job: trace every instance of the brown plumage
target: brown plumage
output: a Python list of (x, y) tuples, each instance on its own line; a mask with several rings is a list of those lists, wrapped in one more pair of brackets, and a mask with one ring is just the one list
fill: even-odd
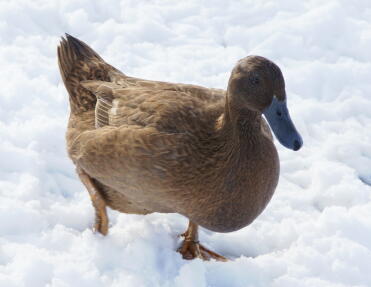
[(184, 258), (213, 258), (223, 260), (224, 258), (206, 249), (197, 242), (197, 224), (216, 232), (231, 232), (249, 225), (263, 210), (272, 196), (278, 181), (279, 161), (270, 130), (261, 115), (263, 110), (270, 105), (274, 94), (280, 101), (285, 99), (283, 76), (276, 65), (263, 57), (251, 56), (240, 60), (232, 71), (227, 91), (204, 88), (199, 86), (150, 81), (129, 77), (108, 64), (86, 44), (68, 34), (58, 48), (58, 57), (62, 78), (70, 96), (71, 112), (67, 133), (67, 147), (69, 155), (77, 167), (80, 177), (88, 189), (96, 208), (97, 218), (96, 228), (103, 233), (107, 233), (108, 223), (102, 208), (96, 206), (106, 204), (112, 208), (127, 213), (147, 214), (153, 212), (178, 212), (190, 219), (190, 227), (184, 235), (186, 239), (180, 250)]

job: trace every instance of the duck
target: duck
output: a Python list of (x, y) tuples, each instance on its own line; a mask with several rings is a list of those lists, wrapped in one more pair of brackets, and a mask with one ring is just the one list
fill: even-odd
[(250, 55), (238, 61), (232, 70), (226, 90), (202, 87), (195, 85), (146, 80), (128, 76), (104, 61), (102, 57), (84, 42), (66, 33), (61, 39), (57, 51), (59, 68), (63, 82), (69, 95), (70, 111), (66, 135), (67, 152), (76, 168), (77, 174), (89, 193), (95, 212), (94, 230), (104, 235), (108, 234), (109, 224), (107, 207), (126, 214), (177, 213), (186, 217), (189, 221), (188, 227), (182, 235), (184, 239), (177, 250), (184, 259), (195, 259), (227, 261), (227, 258), (205, 247), (199, 242), (198, 231), (200, 226), (211, 231), (224, 233), (237, 231), (251, 224), (262, 212), (270, 201), (278, 183), (280, 170), (279, 156), (274, 143), (273, 134), (284, 147), (296, 151), (302, 147), (303, 141), (292, 121), (287, 106), (287, 99), (283, 74), (277, 65), (266, 57)]

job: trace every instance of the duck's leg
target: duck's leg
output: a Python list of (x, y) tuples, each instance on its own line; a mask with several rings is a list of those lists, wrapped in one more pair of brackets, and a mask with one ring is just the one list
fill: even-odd
[(198, 225), (189, 220), (188, 230), (181, 235), (185, 238), (178, 250), (179, 253), (181, 253), (183, 258), (189, 260), (197, 258), (202, 258), (200, 259), (207, 260), (214, 259), (218, 261), (228, 261), (226, 258), (210, 250), (200, 244), (198, 240)]
[(78, 175), (80, 179), (87, 189), (91, 198), (92, 203), (95, 210), (95, 218), (94, 231), (97, 231), (103, 235), (106, 235), (108, 232), (108, 222), (109, 224), (106, 208), (106, 204), (99, 190), (96, 185), (92, 180), (90, 176), (85, 173), (79, 166), (76, 169)]

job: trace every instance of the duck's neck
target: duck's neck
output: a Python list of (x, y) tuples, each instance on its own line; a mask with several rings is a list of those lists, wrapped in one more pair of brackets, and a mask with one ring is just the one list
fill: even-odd
[(249, 149), (255, 145), (259, 138), (261, 129), (261, 114), (245, 107), (232, 96), (227, 94), (225, 106), (225, 112), (221, 123), (218, 130), (219, 138), (219, 143), (226, 146), (231, 149), (238, 149), (242, 151), (247, 148)]

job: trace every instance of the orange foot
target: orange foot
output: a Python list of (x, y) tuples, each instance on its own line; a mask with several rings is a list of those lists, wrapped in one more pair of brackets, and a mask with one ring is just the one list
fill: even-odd
[(198, 241), (184, 240), (181, 245), (177, 251), (182, 254), (183, 259), (191, 260), (197, 258), (207, 261), (211, 259), (214, 259), (218, 261), (222, 261), (224, 262), (228, 261), (228, 259), (212, 251), (201, 245)]

